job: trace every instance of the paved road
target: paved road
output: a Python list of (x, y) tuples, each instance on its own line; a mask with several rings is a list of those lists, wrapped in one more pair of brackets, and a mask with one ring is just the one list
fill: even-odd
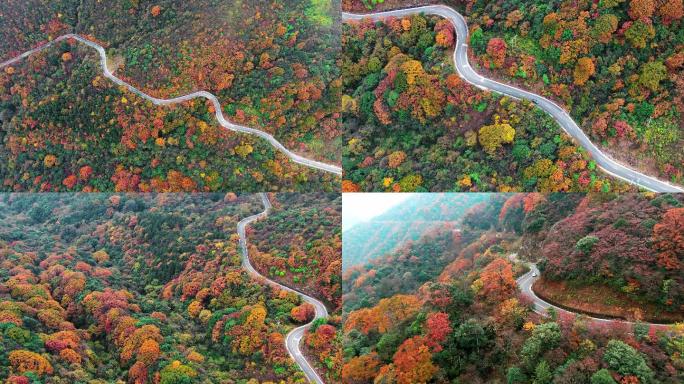
[[(264, 211), (258, 214), (245, 218), (238, 223), (239, 244), (241, 249), (242, 259), (242, 267), (253, 277), (259, 280), (263, 280), (267, 283), (279, 289), (295, 293), (302, 297), (303, 301), (310, 303), (315, 307), (315, 319), (328, 317), (328, 312), (324, 304), (318, 300), (301, 292), (280, 284), (261, 275), (252, 265), (249, 259), (247, 246), (246, 227), (251, 223), (259, 219), (267, 216), (271, 209), (271, 205), (266, 194), (262, 192), (261, 196), (264, 207)], [(312, 366), (306, 359), (300, 349), (300, 344), (305, 332), (311, 325), (311, 323), (293, 329), (286, 337), (285, 345), (288, 352), (305, 374), (310, 383), (323, 384), (323, 381)]]
[(94, 49), (99, 53), (101, 68), (105, 76), (116, 84), (125, 87), (131, 92), (157, 105), (165, 106), (184, 102), (196, 98), (205, 98), (211, 101), (214, 107), (217, 120), (224, 127), (230, 130), (255, 135), (267, 140), (271, 145), (291, 159), (294, 162), (302, 165), (338, 175), (342, 173), (341, 167), (309, 159), (294, 153), (290, 151), (286, 148), (270, 134), (256, 129), (232, 123), (225, 119), (219, 101), (215, 95), (205, 91), (198, 91), (178, 97), (169, 99), (160, 99), (147, 94), (130, 84), (125, 82), (113, 74), (107, 66), (107, 59), (105, 49), (98, 44), (75, 34), (66, 34), (34, 49), (27, 51), (16, 57), (0, 64), (0, 68), (13, 64), (35, 53), (45, 49), (57, 43), (66, 39), (74, 39)]
[[(533, 290), (532, 287), (535, 281), (540, 277), (540, 273), (536, 265), (529, 262), (530, 271), (516, 280), (518, 286), (522, 293), (532, 299), (534, 306), (534, 312), (543, 315), (547, 315), (547, 309), (552, 308), (558, 313), (568, 313), (575, 314), (575, 313), (561, 308), (545, 301), (537, 296)], [(629, 325), (634, 325), (634, 322), (616, 319), (607, 319), (584, 315), (587, 318), (591, 321), (598, 323), (617, 323)], [(642, 322), (643, 324), (656, 325), (668, 325), (666, 324), (648, 323)], [(511, 255), (513, 260), (515, 260), (516, 255)]]
[(484, 90), (491, 90), (518, 99), (527, 99), (552, 116), (564, 130), (589, 152), (601, 169), (613, 176), (651, 191), (660, 192), (684, 192), (683, 188), (641, 173), (622, 164), (611, 158), (594, 145), (566, 111), (552, 101), (536, 94), (486, 78), (478, 74), (471, 66), (468, 59), (468, 27), (464, 17), (452, 8), (444, 5), (432, 5), (391, 11), (363, 14), (342, 13), (342, 20), (360, 20), (365, 19), (380, 20), (390, 17), (401, 17), (424, 13), (424, 14), (441, 16), (451, 21), (457, 34), (456, 48), (453, 55), (454, 65), (459, 76), (473, 85)]

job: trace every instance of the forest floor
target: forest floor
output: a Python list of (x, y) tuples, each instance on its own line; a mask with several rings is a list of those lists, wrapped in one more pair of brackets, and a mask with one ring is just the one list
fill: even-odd
[(684, 320), (684, 311), (664, 312), (657, 308), (656, 304), (639, 302), (627, 294), (601, 284), (584, 285), (580, 286), (567, 281), (552, 281), (542, 277), (534, 283), (533, 290), (540, 298), (564, 308), (578, 312), (599, 317), (618, 318), (633, 321), (638, 320), (657, 323), (670, 323)]

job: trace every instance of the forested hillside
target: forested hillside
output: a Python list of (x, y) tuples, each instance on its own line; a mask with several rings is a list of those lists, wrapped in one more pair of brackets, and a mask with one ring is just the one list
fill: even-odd
[(664, 195), (649, 199), (634, 199), (627, 196), (618, 196), (608, 202), (584, 202), (567, 218), (555, 225), (549, 232), (542, 248), (540, 270), (551, 282), (562, 281), (566, 286), (558, 287), (553, 284), (545, 290), (544, 294), (561, 294), (563, 299), (572, 298), (578, 288), (584, 293), (594, 290), (590, 298), (583, 295), (588, 310), (593, 297), (606, 295), (605, 290), (622, 293), (612, 306), (621, 307), (619, 299), (625, 301), (624, 309), (610, 312), (624, 317), (678, 319), (684, 310), (684, 199), (677, 195)]
[(341, 307), (341, 260), (340, 255), (342, 251), (341, 226), (341, 194), (278, 194), (274, 204), (274, 209), (268, 217), (255, 223), (251, 228), (250, 237), (254, 252), (250, 251), (254, 265), (263, 274), (288, 286), (295, 287), (311, 295), (318, 296), (327, 303), (333, 311)]
[(115, 85), (102, 76), (96, 51), (76, 43), (65, 42), (35, 55), (13, 68), (12, 73), (0, 72), (0, 86), (11, 93), (0, 101), (1, 140), (0, 151), (2, 189), (12, 191), (95, 191), (164, 192), (221, 191), (238, 189), (243, 191), (333, 189), (339, 184), (336, 178), (294, 163), (264, 140), (254, 136), (228, 131), (216, 122), (212, 105), (202, 99), (168, 107), (157, 106)]
[(474, 205), (489, 200), (489, 194), (471, 194), (465, 195), (441, 194), (431, 195), (417, 194), (385, 213), (365, 222), (357, 224), (344, 232), (343, 261), (343, 266), (345, 270), (357, 265), (362, 265), (376, 258), (389, 253), (403, 244), (417, 240), (426, 232), (434, 228), (445, 226), (452, 227), (461, 221), (461, 216)]
[[(313, 357), (319, 372), (324, 372), (326, 382), (339, 382), (342, 362), (341, 341), (342, 279), (341, 275), (342, 255), (341, 221), (342, 199), (340, 194), (298, 194), (277, 194), (273, 202), (273, 209), (267, 218), (252, 225), (249, 232), (251, 259), (255, 268), (264, 275), (287, 286), (295, 288), (321, 300), (326, 304), (331, 315), (328, 319), (316, 320), (303, 341), (307, 356)], [(303, 323), (311, 321), (314, 314), (314, 308), (307, 303), (293, 309), (291, 314), (294, 320)]]
[[(345, 306), (343, 382), (348, 383), (388, 382), (405, 383), (444, 382), (488, 383), (679, 383), (684, 373), (680, 344), (684, 341), (684, 308), (677, 275), (682, 276), (681, 212), (683, 200), (677, 195), (630, 194), (620, 195), (598, 194), (516, 194), (496, 195), (487, 203), (473, 207), (465, 216), (460, 231), (444, 230), (433, 233), (344, 277)], [(559, 304), (571, 311), (533, 312), (532, 296), (520, 292), (516, 278), (527, 275), (530, 261), (538, 264), (542, 273), (533, 290), (555, 292), (555, 281), (578, 288), (583, 286), (598, 292), (586, 297), (576, 295), (558, 296)], [(601, 321), (570, 312), (602, 314), (631, 319), (633, 323)], [(610, 311), (628, 304), (629, 300), (642, 306), (641, 314), (626, 309), (617, 314)], [(621, 262), (623, 255), (637, 254), (642, 261), (632, 266)], [(670, 325), (651, 325), (642, 321), (681, 322)], [(615, 283), (621, 280), (626, 285), (632, 280), (639, 282), (628, 289)], [(597, 237), (595, 241), (584, 240), (588, 234)], [(666, 291), (654, 296), (649, 290), (660, 290)]]
[[(339, 3), (329, 0), (220, 2), (211, 0), (183, 1), (109, 1), (104, 12), (100, 1), (5, 1), (0, 4), (0, 62), (64, 34), (75, 32), (106, 47), (109, 68), (115, 75), (154, 96), (168, 98), (204, 89), (218, 96), (227, 120), (272, 133), (283, 145), (298, 154), (332, 163), (340, 162), (339, 96), (341, 83), (335, 62), (339, 48), (339, 31), (334, 27), (339, 17)], [(226, 132), (216, 124), (213, 108), (200, 99), (177, 108), (150, 108), (116, 87), (102, 75), (99, 66), (83, 56), (80, 42), (70, 41), (2, 69), (0, 84), (0, 145), (13, 148), (1, 160), (16, 166), (0, 167), (6, 190), (40, 189), (55, 190), (80, 190), (89, 185), (68, 176), (78, 177), (79, 167), (90, 166), (101, 181), (90, 188), (113, 190), (122, 172), (150, 179), (150, 175), (173, 184), (178, 173), (191, 179), (196, 186), (171, 190), (193, 189), (197, 191), (230, 190), (304, 190), (312, 183), (332, 191), (333, 177), (296, 166), (262, 139)], [(57, 168), (40, 166), (47, 154), (59, 159)], [(131, 187), (125, 191), (142, 190)]]
[(345, 131), (350, 138), (343, 151), (345, 174), (345, 191), (379, 191), (600, 191), (623, 190), (627, 187), (601, 173), (589, 156), (566, 135), (552, 118), (528, 101), (519, 101), (481, 90), (461, 79), (454, 69), (452, 59), (455, 37), (452, 24), (440, 17), (415, 16), (388, 19), (383, 22), (350, 22), (343, 25), (343, 54), (341, 62), (344, 82), (343, 111), (345, 118)]
[[(448, 4), (466, 16), (470, 31), (469, 46), (472, 66), (482, 75), (519, 86), (552, 99), (564, 107), (587, 134), (604, 152), (649, 174), (680, 183), (684, 174), (682, 151), (683, 135), (682, 71), (684, 63), (683, 4), (681, 0), (523, 1), (384, 0), (343, 0), (343, 8), (359, 12), (398, 8), (424, 4)], [(429, 59), (440, 51), (433, 47), (432, 40), (449, 48), (451, 44), (450, 35), (440, 28), (426, 29), (433, 37), (423, 36), (416, 58), (429, 75)], [(376, 32), (364, 37), (355, 33), (356, 27), (352, 27), (350, 36), (367, 42), (363, 51), (357, 48), (346, 56), (366, 58), (361, 67), (368, 64), (373, 56), (383, 59), (380, 48), (370, 40), (386, 34), (386, 26), (371, 28)], [(410, 20), (402, 23), (406, 29), (392, 28), (394, 33), (409, 34), (413, 27)], [(379, 101), (376, 110), (391, 111), (385, 103)], [(446, 81), (446, 74), (434, 73), (440, 82)], [(522, 138), (514, 122), (515, 142)], [(362, 76), (375, 71), (356, 69)], [(495, 158), (486, 160), (491, 167), (498, 163)], [(556, 156), (549, 152), (543, 156), (553, 161)], [(392, 101), (386, 92), (381, 100), (377, 94), (378, 100)], [(456, 103), (460, 106), (477, 104), (469, 101)], [(446, 108), (436, 116), (450, 116)], [(526, 144), (534, 154), (536, 146)], [(539, 140), (549, 140), (530, 132)], [(366, 88), (376, 85), (368, 80)]]
[[(46, 195), (0, 194), (0, 367), (0, 379), (12, 383), (112, 382), (161, 383), (274, 381), (301, 382), (304, 378), (284, 347), (284, 336), (300, 322), (294, 309), (302, 306), (299, 296), (274, 289), (250, 276), (242, 270), (236, 228), (239, 220), (263, 210), (259, 196), (227, 194), (189, 195), (127, 195), (81, 194)], [(317, 340), (319, 349), (327, 348), (332, 356), (339, 352), (329, 339)]]

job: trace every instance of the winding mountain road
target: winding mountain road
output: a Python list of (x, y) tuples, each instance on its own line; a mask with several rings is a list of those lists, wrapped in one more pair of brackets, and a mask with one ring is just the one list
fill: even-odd
[[(314, 320), (321, 318), (329, 317), (327, 309), (323, 303), (316, 299), (303, 293), (269, 279), (258, 272), (251, 264), (248, 253), (246, 231), (246, 227), (253, 222), (265, 217), (269, 214), (271, 207), (270, 201), (265, 193), (260, 194), (264, 207), (264, 211), (258, 214), (245, 218), (238, 223), (239, 244), (241, 249), (242, 259), (242, 266), (247, 272), (251, 276), (256, 279), (263, 280), (272, 286), (278, 289), (294, 293), (300, 296), (302, 300), (311, 304), (315, 307), (315, 315)], [(305, 374), (310, 383), (325, 384), (301, 351), (300, 343), (306, 331), (312, 324), (311, 322), (294, 329), (286, 336), (285, 342), (285, 346), (288, 352)]]
[(206, 98), (213, 104), (215, 111), (215, 115), (218, 121), (223, 127), (233, 131), (255, 135), (268, 141), (271, 145), (284, 154), (294, 162), (302, 165), (338, 175), (342, 174), (341, 167), (309, 159), (292, 152), (285, 147), (270, 134), (256, 129), (232, 123), (225, 119), (223, 114), (221, 105), (216, 96), (206, 91), (198, 91), (181, 96), (169, 99), (160, 99), (147, 94), (130, 84), (117, 77), (111, 72), (107, 66), (107, 58), (105, 50), (101, 45), (75, 34), (65, 34), (49, 42), (31, 50), (27, 51), (16, 57), (1, 63), (0, 68), (11, 65), (51, 46), (58, 42), (68, 39), (73, 39), (94, 49), (99, 53), (101, 68), (105, 76), (116, 84), (125, 87), (131, 92), (151, 102), (156, 105), (165, 106), (184, 102), (197, 98)]
[(457, 34), (456, 47), (453, 54), (454, 65), (458, 75), (469, 83), (481, 89), (493, 91), (517, 99), (527, 99), (552, 116), (562, 128), (566, 132), (576, 140), (578, 144), (587, 150), (601, 169), (613, 176), (648, 190), (656, 192), (684, 192), (683, 188), (641, 173), (618, 162), (602, 152), (599, 148), (595, 146), (565, 110), (552, 101), (539, 95), (481, 76), (471, 66), (468, 59), (468, 28), (465, 18), (453, 8), (443, 5), (431, 5), (404, 9), (365, 14), (342, 13), (342, 21), (359, 21), (365, 19), (376, 21), (385, 19), (389, 17), (401, 17), (419, 14), (436, 15), (450, 20), (454, 27)]
[[(548, 308), (553, 308), (558, 313), (564, 313), (577, 314), (549, 303), (538, 297), (532, 288), (535, 281), (542, 275), (535, 264), (529, 263), (530, 271), (518, 278), (516, 282), (522, 293), (532, 299), (534, 307), (534, 312), (543, 315), (547, 315)], [(588, 319), (597, 323), (616, 323), (629, 325), (633, 325), (636, 323), (619, 319), (600, 318), (587, 315), (583, 315)], [(641, 322), (644, 324), (660, 326), (668, 325), (670, 324), (664, 324)]]

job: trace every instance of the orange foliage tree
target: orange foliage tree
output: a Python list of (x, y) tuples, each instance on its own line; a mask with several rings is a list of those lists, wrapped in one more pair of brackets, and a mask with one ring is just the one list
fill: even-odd
[(18, 373), (22, 374), (26, 372), (32, 372), (38, 375), (50, 374), (54, 371), (51, 365), (42, 355), (26, 350), (14, 350), (8, 354), (8, 359), (13, 370)]
[(585, 84), (588, 79), (595, 73), (595, 67), (592, 59), (588, 57), (583, 57), (578, 60), (574, 70), (574, 83), (581, 86)]
[(410, 295), (396, 295), (389, 298), (382, 299), (374, 308), (365, 308), (351, 312), (344, 326), (345, 331), (356, 329), (365, 334), (374, 331), (381, 333), (385, 333), (395, 325), (415, 314), (420, 310), (421, 302), (416, 296)]
[(291, 316), (294, 321), (301, 323), (305, 323), (309, 322), (314, 318), (315, 314), (315, 308), (312, 304), (308, 303), (304, 303), (296, 307), (292, 308), (291, 312)]
[(143, 342), (138, 351), (137, 360), (148, 366), (152, 364), (157, 361), (160, 355), (160, 347), (157, 341), (153, 339), (148, 339)]
[(645, 19), (650, 18), (653, 14), (655, 10), (655, 4), (654, 0), (631, 0), (630, 2), (628, 14), (634, 20)]
[(398, 384), (427, 383), (438, 369), (432, 363), (430, 350), (422, 336), (415, 336), (404, 341), (393, 356), (393, 362), (396, 368), (396, 379)]
[(516, 283), (514, 278), (511, 264), (506, 259), (498, 258), (486, 265), (482, 272), (479, 280), (482, 284), (482, 286), (478, 293), (479, 294), (486, 297), (489, 300), (499, 302), (504, 298), (514, 293), (516, 288)]
[(380, 361), (377, 353), (373, 352), (367, 354), (351, 358), (342, 368), (342, 379), (344, 383), (352, 384), (359, 383), (366, 383), (371, 381), (376, 375)]
[(662, 220), (653, 227), (655, 246), (660, 252), (657, 258), (658, 265), (669, 270), (676, 270), (681, 268), (684, 257), (684, 208), (674, 208), (668, 210), (663, 216)]

